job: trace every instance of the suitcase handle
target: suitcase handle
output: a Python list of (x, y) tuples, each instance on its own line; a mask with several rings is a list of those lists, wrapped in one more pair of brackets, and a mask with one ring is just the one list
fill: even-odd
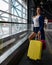
[(40, 38), (38, 38), (38, 34), (36, 34), (35, 39), (36, 40), (41, 40), (41, 35)]

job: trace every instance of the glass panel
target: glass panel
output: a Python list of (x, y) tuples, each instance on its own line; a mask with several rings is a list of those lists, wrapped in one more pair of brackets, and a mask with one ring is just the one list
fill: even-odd
[(4, 16), (1, 21), (8, 21), (8, 18), (4, 18)]
[(9, 0), (4, 0), (7, 2), (9, 2)]
[(17, 9), (12, 8), (12, 14), (16, 15), (17, 16), (22, 17), (22, 12)]
[(23, 31), (26, 30), (27, 30), (27, 24), (23, 24)]
[(26, 13), (27, 15), (27, 11), (26, 9)]
[(26, 18), (26, 15), (24, 14), (23, 13), (23, 18), (27, 19)]
[(14, 22), (23, 23), (23, 19), (18, 17), (12, 16), (12, 22)]
[(16, 6), (17, 9), (22, 10), (22, 6), (19, 4), (20, 5)]
[(18, 0), (19, 1), (22, 5), (22, 0)]
[(18, 22), (18, 18), (14, 16), (12, 16), (12, 22)]
[(17, 10), (18, 15), (21, 17), (22, 17), (21, 12), (22, 11)]
[(12, 34), (16, 34), (17, 32), (17, 24), (12, 24)]
[(7, 17), (9, 17), (9, 15), (5, 13), (3, 13), (2, 16)]
[(26, 18), (27, 20), (27, 16), (26, 14)]
[(0, 38), (2, 38), (9, 35), (10, 30), (11, 28), (10, 29), (10, 24), (6, 23), (0, 23)]
[(0, 11), (0, 21), (8, 21), (9, 19), (9, 14), (7, 14), (3, 12)]
[(23, 19), (23, 23), (27, 23), (27, 20)]
[[(2, 10), (2, 11), (0, 11), (0, 51), (2, 55), (2, 52), (4, 53), (4, 52), (6, 52), (6, 50), (7, 50), (12, 47), (15, 43), (12, 42), (16, 41), (16, 38), (14, 38), (14, 36), (11, 35), (13, 35), (24, 31), (27, 30), (27, 24), (24, 23), (27, 23), (27, 20), (25, 20), (26, 19), (26, 14), (25, 14), (26, 12), (24, 7), (26, 6), (22, 4), (20, 4), (17, 1), (14, 0), (11, 0), (11, 1), (13, 1), (13, 2), (11, 2), (11, 7), (9, 7), (10, 4), (9, 3), (10, 0), (0, 0), (0, 5), (1, 7), (0, 7), (0, 10)], [(18, 0), (19, 2), (22, 3), (22, 0)], [(22, 5), (24, 6), (24, 7), (22, 7)], [(11, 11), (9, 12), (9, 10)], [(9, 13), (7, 13), (8, 11)], [(13, 13), (14, 15), (12, 15)], [(13, 24), (12, 22), (14, 22)], [(10, 40), (8, 38), (10, 38)], [(11, 42), (11, 40), (13, 41)], [(10, 43), (8, 41), (10, 41)], [(7, 42), (6, 44), (5, 42)], [(11, 45), (11, 43), (13, 44)], [(22, 8), (23, 8), (23, 11)], [(11, 13), (11, 14), (8, 14)], [(13, 16), (16, 15), (16, 16)], [(1, 44), (4, 43), (4, 44)], [(1, 22), (3, 22), (1, 23)], [(4, 39), (4, 38), (6, 38)], [(1, 46), (1, 45), (3, 45)], [(2, 47), (2, 46), (4, 46)], [(1, 51), (2, 50), (2, 52)], [(24, 13), (24, 14), (23, 14)], [(24, 19), (23, 18), (24, 18)], [(8, 37), (9, 36), (9, 37)], [(7, 37), (7, 38), (6, 37)], [(2, 39), (3, 38), (3, 39)], [(2, 40), (1, 40), (2, 39)]]
[(18, 23), (22, 23), (22, 19), (20, 18), (18, 18)]
[[(14, 24), (4, 23), (0, 23), (0, 38), (7, 37), (8, 35), (12, 35), (23, 31), (26, 30), (27, 30), (27, 24)], [(23, 23), (26, 23), (26, 21), (24, 19), (25, 22)]]
[(25, 9), (23, 7), (23, 13), (25, 13)]
[(6, 11), (7, 10), (8, 10), (9, 7), (7, 3), (2, 0), (0, 0), (0, 7), (1, 5), (0, 10)]
[[(15, 3), (12, 3), (15, 4), (15, 6), (16, 8), (12, 7), (12, 12), (10, 13), (15, 14), (16, 16), (13, 15), (10, 15), (11, 14), (5, 13), (0, 11), (0, 21), (6, 21), (7, 22), (10, 21), (10, 22), (27, 23), (27, 20), (24, 19), (27, 19), (27, 15), (22, 13), (23, 13), (28, 13), (25, 11), (25, 8), (23, 8), (23, 13), (21, 12), (22, 11), (22, 6), (18, 2), (15, 1)], [(0, 25), (0, 35), (4, 36), (6, 33), (8, 35), (12, 33), (16, 33), (20, 31), (23, 31), (25, 27), (25, 26), (28, 26), (23, 24), (9, 24), (9, 23), (1, 23), (1, 25)], [(8, 0), (3, 1), (3, 0), (0, 0), (0, 6), (2, 6), (2, 7), (0, 7), (0, 10), (8, 12), (10, 10), (8, 8), (9, 8), (8, 4), (5, 1), (8, 1)], [(22, 3), (22, 0), (17, 0)], [(23, 14), (23, 17), (22, 17), (22, 14)], [(19, 16), (19, 17), (16, 17), (16, 16)], [(21, 19), (20, 17), (22, 17)], [(18, 10), (18, 9), (20, 9)], [(23, 19), (23, 18), (25, 18)], [(13, 28), (15, 28), (13, 29)], [(14, 2), (14, 1), (13, 1)], [(16, 4), (15, 3), (16, 3)], [(6, 7), (6, 8), (5, 8)], [(16, 9), (17, 8), (17, 9)], [(21, 11), (20, 11), (21, 10)], [(12, 26), (11, 26), (12, 25)], [(10, 32), (10, 33), (9, 33)]]
[(12, 24), (12, 34), (15, 34), (21, 32), (25, 30), (27, 30), (27, 24)]
[(18, 9), (12, 8), (12, 14), (15, 14), (13, 15), (19, 16), (19, 14), (17, 10)]
[(20, 4), (17, 2), (15, 2), (15, 6), (18, 6)]

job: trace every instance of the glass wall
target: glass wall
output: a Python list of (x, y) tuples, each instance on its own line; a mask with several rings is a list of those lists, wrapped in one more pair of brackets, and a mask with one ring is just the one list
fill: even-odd
[[(27, 4), (23, 4), (26, 3), (21, 0), (0, 0), (0, 54), (1, 58), (0, 59), (1, 59), (0, 63), (2, 63), (7, 57), (8, 59), (8, 56), (12, 54), (18, 47), (22, 45), (25, 40), (26, 40), (28, 36), (27, 31)], [(24, 0), (24, 1), (25, 1), (26, 0)]]
[[(21, 0), (0, 0), (0, 6), (3, 6), (1, 7), (0, 8), (0, 37), (1, 39), (4, 35), (4, 38), (6, 36), (15, 34), (23, 31), (27, 30), (27, 4), (23, 4), (26, 3)], [(26, 0), (24, 0), (24, 1), (25, 1)]]

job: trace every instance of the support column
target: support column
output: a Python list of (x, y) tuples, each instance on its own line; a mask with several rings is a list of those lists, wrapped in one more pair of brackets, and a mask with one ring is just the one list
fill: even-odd
[(32, 18), (33, 11), (31, 9), (33, 5), (32, 0), (27, 0), (27, 4), (28, 10), (27, 9), (28, 15), (27, 13), (28, 18), (27, 22), (28, 20), (28, 30), (31, 30), (31, 26)]

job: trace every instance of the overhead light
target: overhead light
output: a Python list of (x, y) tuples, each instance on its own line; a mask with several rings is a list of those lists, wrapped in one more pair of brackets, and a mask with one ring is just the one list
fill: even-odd
[(40, 4), (43, 5), (43, 2), (41, 0)]

